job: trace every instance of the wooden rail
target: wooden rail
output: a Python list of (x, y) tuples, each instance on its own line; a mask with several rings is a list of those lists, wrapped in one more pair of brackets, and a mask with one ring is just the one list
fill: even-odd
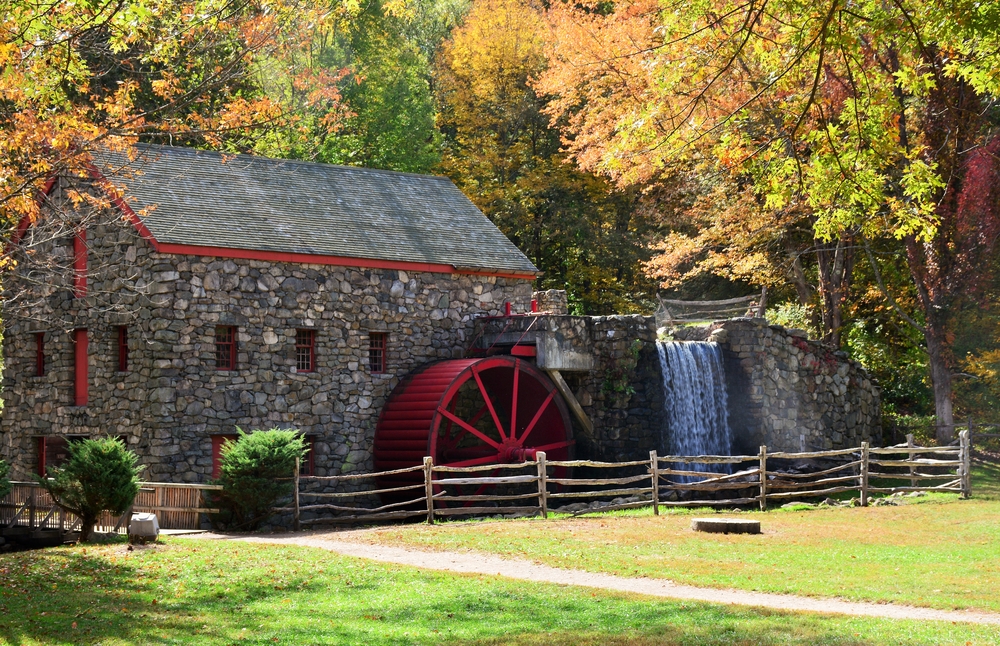
[[(432, 524), (438, 517), (506, 514), (536, 514), (547, 518), (551, 501), (588, 503), (574, 515), (650, 506), (657, 515), (661, 507), (730, 506), (754, 505), (765, 511), (769, 501), (803, 500), (856, 491), (862, 507), (870, 503), (870, 495), (917, 491), (956, 492), (964, 498), (971, 496), (971, 447), (969, 431), (960, 432), (958, 445), (941, 447), (914, 446), (911, 436), (906, 444), (874, 449), (864, 442), (859, 448), (806, 452), (771, 452), (763, 445), (757, 455), (719, 456), (659, 456), (651, 450), (649, 460), (606, 462), (587, 460), (550, 460), (540, 451), (532, 462), (458, 467), (434, 464), (429, 456), (419, 466), (387, 472), (318, 477), (294, 477), (296, 491), (291, 506), (274, 509), (280, 512), (292, 512), (296, 529), (308, 524), (341, 523), (392, 520), (421, 516)], [(343, 482), (403, 475), (412, 476), (412, 484), (343, 492), (301, 492), (302, 482)], [(815, 470), (804, 472), (781, 467), (781, 462), (804, 459), (825, 461)], [(392, 493), (391, 500), (368, 506), (363, 499)], [(329, 511), (337, 515), (301, 519), (301, 512)], [(590, 503), (611, 498), (613, 503), (590, 507)], [(569, 475), (570, 468), (586, 469), (583, 475)], [(342, 504), (346, 499), (362, 499), (355, 504)]]
[[(127, 531), (128, 520), (133, 512), (151, 512), (156, 514), (160, 527), (164, 529), (200, 529), (200, 515), (219, 512), (204, 500), (204, 491), (221, 490), (221, 486), (184, 483), (141, 483), (141, 488), (131, 508), (119, 517), (105, 512), (99, 519), (94, 530), (104, 532)], [(76, 515), (61, 508), (55, 503), (47, 491), (35, 482), (12, 482), (12, 490), (0, 502), (0, 528), (24, 527), (30, 530), (57, 530), (68, 532), (78, 529), (79, 521)]]

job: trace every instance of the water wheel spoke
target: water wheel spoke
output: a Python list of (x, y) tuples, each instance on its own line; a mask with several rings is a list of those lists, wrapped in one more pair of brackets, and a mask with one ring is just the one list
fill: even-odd
[(443, 407), (438, 407), (438, 412), (446, 418), (451, 420), (470, 433), (499, 451), (502, 446), (497, 442), (455, 415)]
[(575, 440), (570, 440), (561, 442), (551, 443), (546, 445), (531, 447), (536, 451), (547, 451), (562, 448), (564, 448), (575, 445)]
[(496, 463), (499, 459), (499, 455), (495, 454), (493, 455), (453, 462), (448, 462), (439, 466), (460, 467), (468, 467)]
[(548, 395), (536, 412), (533, 418), (519, 439), (522, 446), (527, 438), (535, 427), (540, 418), (554, 398), (556, 391), (552, 390)]
[(474, 367), (472, 373), (486, 405), (501, 436), (502, 440), (506, 440), (507, 436), (501, 423), (491, 399), (483, 383), (479, 373)]
[[(478, 422), (487, 411), (488, 407), (484, 404), (468, 421), (469, 424), (473, 426)], [(454, 412), (454, 409), (451, 410)]]

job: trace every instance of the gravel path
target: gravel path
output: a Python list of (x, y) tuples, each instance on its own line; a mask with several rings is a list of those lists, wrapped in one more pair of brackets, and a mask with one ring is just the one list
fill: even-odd
[(705, 588), (676, 584), (668, 580), (626, 577), (550, 567), (519, 559), (509, 559), (471, 552), (426, 551), (343, 540), (345, 533), (312, 533), (242, 536), (205, 533), (196, 538), (276, 544), (290, 544), (320, 548), (344, 555), (426, 569), (469, 574), (495, 575), (518, 580), (579, 586), (668, 598), (771, 608), (776, 610), (828, 613), (896, 619), (929, 620), (1000, 625), (1000, 614), (972, 611), (952, 611), (891, 604), (870, 603), (726, 589)]

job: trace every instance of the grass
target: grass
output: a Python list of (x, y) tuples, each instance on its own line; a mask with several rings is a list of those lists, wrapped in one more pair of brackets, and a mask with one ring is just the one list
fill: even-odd
[(548, 521), (454, 522), (436, 526), (416, 525), (373, 530), (356, 537), (373, 542), (446, 550), (476, 550), (507, 557), (523, 558), (552, 566), (639, 577), (664, 578), (686, 584), (878, 602), (892, 602), (946, 609), (979, 609), (1000, 612), (1000, 469), (995, 465), (976, 468), (973, 500), (959, 501), (955, 495), (939, 494), (907, 500), (905, 505), (863, 508), (787, 509), (741, 514), (761, 520), (764, 533), (758, 536), (705, 534), (689, 531), (691, 516), (715, 514), (712, 510), (676, 511), (655, 517), (648, 511)]
[(448, 575), (342, 557), (318, 549), (189, 539), (169, 539), (163, 544), (128, 552), (123, 544), (64, 548), (0, 555), (0, 644), (308, 644), (443, 644), (634, 645), (713, 644), (840, 645), (996, 644), (1000, 639), (1000, 627), (978, 627), (959, 624), (801, 615), (746, 608), (674, 602), (560, 586), (516, 582), (493, 577)]

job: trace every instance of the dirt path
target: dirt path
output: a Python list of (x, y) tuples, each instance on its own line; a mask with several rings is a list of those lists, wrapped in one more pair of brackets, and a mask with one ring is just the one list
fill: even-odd
[(483, 574), (536, 582), (579, 586), (668, 598), (726, 604), (762, 607), (788, 611), (799, 611), (899, 619), (945, 621), (1000, 625), (1000, 614), (972, 611), (952, 611), (891, 604), (870, 603), (725, 589), (705, 588), (676, 584), (667, 580), (626, 577), (550, 567), (523, 560), (501, 558), (480, 553), (428, 551), (370, 544), (343, 540), (345, 533), (311, 533), (245, 536), (225, 535), (206, 533), (194, 537), (219, 540), (235, 540), (258, 543), (289, 544), (320, 548), (344, 555), (426, 569), (469, 574)]

